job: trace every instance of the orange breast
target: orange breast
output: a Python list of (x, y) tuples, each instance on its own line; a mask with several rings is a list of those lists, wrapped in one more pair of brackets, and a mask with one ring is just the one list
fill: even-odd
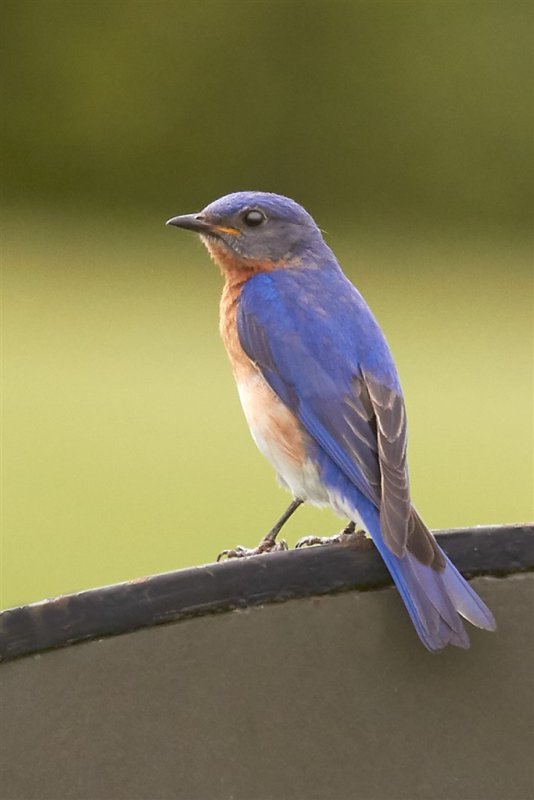
[(239, 340), (237, 325), (237, 313), (240, 293), (244, 281), (241, 275), (232, 280), (227, 276), (220, 306), (220, 331), (230, 362), (238, 388), (242, 406), (253, 437), (260, 450), (273, 464), (279, 474), (283, 474), (284, 461), (290, 462), (293, 467), (303, 464), (306, 458), (306, 437), (297, 418), (281, 401), (266, 382), (257, 366), (252, 362), (243, 350)]
[(258, 372), (257, 368), (244, 352), (239, 340), (237, 324), (237, 313), (241, 289), (244, 282), (236, 279), (232, 281), (226, 280), (220, 303), (220, 316), (219, 321), (221, 337), (225, 346), (236, 381), (238, 382)]

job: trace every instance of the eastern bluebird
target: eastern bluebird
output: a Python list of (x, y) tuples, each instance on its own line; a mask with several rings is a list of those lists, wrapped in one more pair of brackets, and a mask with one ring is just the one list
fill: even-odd
[(468, 648), (469, 640), (460, 616), (481, 628), (495, 630), (495, 618), (443, 552), (411, 503), (406, 455), (407, 433), (404, 401), (398, 375), (386, 339), (364, 299), (345, 276), (313, 219), (300, 205), (285, 197), (263, 192), (237, 192), (213, 202), (199, 213), (174, 217), (168, 224), (197, 232), (226, 279), (220, 305), (220, 330), (231, 364), (244, 412), (256, 445), (274, 466), (280, 481), (295, 498), (286, 512), (254, 551), (229, 551), (238, 554), (276, 549), (275, 537), (286, 520), (302, 502), (329, 507), (350, 521), (346, 531), (353, 531), (356, 522), (365, 528), (386, 563), (421, 640), (429, 650), (438, 650), (449, 644)]

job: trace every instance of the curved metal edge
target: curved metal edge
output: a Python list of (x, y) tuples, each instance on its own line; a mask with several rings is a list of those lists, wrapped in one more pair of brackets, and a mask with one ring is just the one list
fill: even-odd
[[(391, 584), (391, 578), (373, 545), (360, 546), (336, 545), (275, 553), (185, 569), (90, 590), (3, 611), (0, 615), (0, 662), (86, 640), (130, 632), (137, 629), (206, 614), (303, 597), (349, 590), (371, 590)], [(435, 532), (440, 545), (467, 578), (484, 575), (501, 577), (534, 569), (534, 523), (513, 525), (481, 527)]]

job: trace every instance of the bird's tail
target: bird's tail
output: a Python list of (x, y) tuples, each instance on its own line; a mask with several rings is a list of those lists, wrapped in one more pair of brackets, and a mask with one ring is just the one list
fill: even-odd
[(407, 551), (403, 557), (396, 556), (385, 544), (381, 534), (378, 513), (367, 527), (391, 574), (408, 611), (419, 636), (427, 648), (432, 651), (439, 650), (449, 644), (465, 648), (469, 647), (469, 639), (462, 621), (462, 617), (477, 627), (493, 631), (497, 625), (491, 612), (442, 551), (445, 564), (444, 568), (438, 570), (419, 561), (412, 552)]

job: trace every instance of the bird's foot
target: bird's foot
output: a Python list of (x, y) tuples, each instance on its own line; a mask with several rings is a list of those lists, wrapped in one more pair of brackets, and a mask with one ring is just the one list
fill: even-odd
[(223, 558), (230, 559), (248, 557), (265, 553), (281, 551), (286, 551), (289, 549), (286, 540), (277, 541), (269, 536), (265, 536), (255, 548), (249, 548), (239, 545), (232, 549), (223, 550), (217, 557), (217, 562), (221, 561)]
[(368, 537), (363, 529), (356, 529), (356, 525), (352, 522), (347, 525), (345, 529), (338, 534), (330, 537), (306, 536), (298, 540), (295, 546), (298, 549), (317, 545), (338, 544), (344, 544), (359, 548), (366, 549), (372, 546), (372, 540)]

